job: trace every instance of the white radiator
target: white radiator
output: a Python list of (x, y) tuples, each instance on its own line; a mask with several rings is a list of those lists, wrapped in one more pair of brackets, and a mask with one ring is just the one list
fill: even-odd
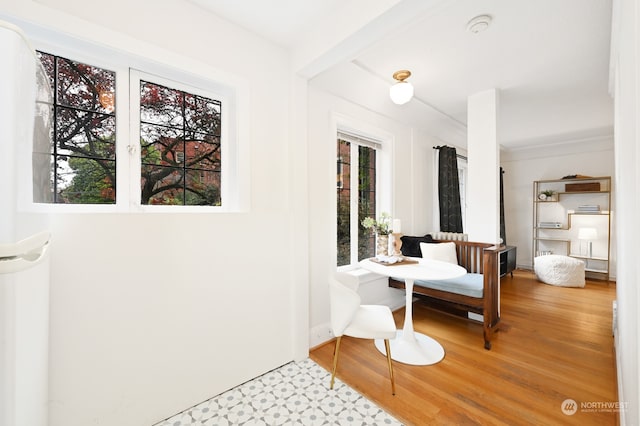
[(438, 240), (464, 241), (468, 241), (468, 234), (463, 233), (443, 232), (433, 232), (431, 233), (430, 233), (433, 239)]

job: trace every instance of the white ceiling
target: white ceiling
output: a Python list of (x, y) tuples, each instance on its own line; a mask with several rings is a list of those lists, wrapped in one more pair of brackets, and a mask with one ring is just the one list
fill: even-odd
[(263, 37), (283, 46), (291, 47), (293, 42), (305, 29), (306, 25), (336, 10), (344, 0), (203, 0), (190, 0), (193, 2), (210, 11)]
[[(322, 41), (332, 45), (324, 48), (324, 57), (333, 58), (309, 75), (311, 83), (380, 113), (417, 126), (427, 126), (446, 141), (465, 146), (466, 108), (468, 95), (496, 87), (500, 92), (500, 140), (506, 149), (572, 140), (587, 140), (612, 134), (613, 104), (608, 91), (611, 0), (380, 0), (376, 2), (354, 0), (190, 0), (212, 12), (292, 51), (292, 56)], [(388, 90), (394, 70), (409, 69), (413, 74), (410, 80), (415, 88), (415, 99), (403, 106), (396, 106), (389, 101)], [(480, 14), (489, 14), (493, 21), (486, 31), (474, 34), (466, 30), (467, 21)], [(370, 20), (356, 23), (347, 36), (342, 35), (346, 16)], [(361, 7), (361, 14), (353, 14), (354, 8)]]

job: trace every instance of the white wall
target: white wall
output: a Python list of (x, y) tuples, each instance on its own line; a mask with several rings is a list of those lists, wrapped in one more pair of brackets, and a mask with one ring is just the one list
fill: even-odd
[(308, 317), (305, 298), (302, 309), (293, 310), (293, 297), (306, 298), (305, 292), (292, 292), (293, 271), (287, 259), (307, 247), (292, 247), (290, 182), (289, 111), (290, 93), (289, 56), (282, 50), (186, 2), (167, 0), (160, 4), (119, 0), (103, 3), (68, 0), (14, 1), (0, 0), (0, 13), (55, 29), (71, 35), (179, 68), (189, 63), (188, 72), (205, 73), (216, 69), (214, 78), (226, 76), (248, 94), (242, 107), (247, 108), (246, 120), (240, 123), (237, 131), (250, 148), (250, 209), (244, 213), (206, 214), (53, 214), (52, 226), (50, 426), (152, 424), (282, 364), (305, 351), (294, 347), (293, 330), (299, 316)]
[[(504, 170), (504, 193), (506, 234), (507, 244), (517, 246), (517, 266), (532, 269), (533, 181), (547, 179), (558, 179), (568, 175), (579, 174), (591, 176), (614, 176), (614, 154), (612, 137), (604, 137), (596, 140), (568, 141), (555, 145), (551, 148), (544, 146), (519, 150), (503, 151), (501, 164)], [(615, 278), (615, 197), (612, 195), (612, 254), (611, 275)]]
[(640, 425), (640, 371), (638, 351), (638, 343), (640, 336), (640, 293), (638, 289), (640, 270), (638, 263), (638, 241), (640, 237), (640, 227), (638, 220), (640, 209), (638, 202), (640, 198), (640, 157), (639, 153), (640, 141), (640, 8), (635, 0), (615, 0), (612, 41), (612, 91), (615, 95), (615, 129), (616, 192), (618, 200), (617, 230), (619, 253), (617, 291), (618, 320), (615, 332), (616, 354), (616, 363), (618, 370), (618, 396), (625, 409), (620, 414), (620, 425)]
[[(433, 145), (439, 144), (422, 132), (384, 117), (311, 86), (309, 90), (309, 142), (308, 146), (309, 164), (309, 192), (310, 196), (309, 213), (310, 231), (309, 235), (310, 247), (309, 257), (310, 267), (310, 347), (315, 346), (329, 339), (329, 315), (328, 280), (336, 272), (336, 229), (335, 216), (336, 206), (335, 179), (336, 145), (335, 122), (337, 117), (362, 131), (376, 133), (392, 138), (392, 193), (391, 206), (382, 208), (394, 217), (402, 219), (402, 232), (407, 235), (425, 234), (432, 229), (432, 214)], [(369, 282), (369, 276), (362, 278), (366, 285), (361, 285), (360, 292), (368, 303), (402, 304), (402, 294), (389, 289), (386, 279), (379, 279)]]

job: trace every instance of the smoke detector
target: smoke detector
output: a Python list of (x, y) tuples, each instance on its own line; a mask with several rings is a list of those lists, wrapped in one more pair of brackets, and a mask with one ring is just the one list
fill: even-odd
[(470, 20), (467, 24), (466, 29), (470, 32), (476, 34), (486, 30), (490, 25), (493, 18), (489, 15), (479, 15)]

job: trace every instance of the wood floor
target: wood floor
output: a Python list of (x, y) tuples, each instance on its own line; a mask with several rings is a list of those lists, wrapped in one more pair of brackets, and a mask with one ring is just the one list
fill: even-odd
[[(431, 310), (420, 301), (414, 302), (414, 329), (434, 338), (444, 346), (446, 354), (444, 360), (432, 366), (413, 366), (395, 362), (396, 396), (391, 395), (386, 358), (374, 348), (372, 341), (345, 337), (342, 342), (337, 377), (363, 394), (407, 425), (554, 425), (569, 424), (592, 425), (614, 425), (619, 423), (619, 414), (615, 409), (607, 411), (601, 404), (618, 402), (612, 330), (612, 302), (615, 298), (615, 284), (588, 280), (585, 288), (560, 288), (539, 283), (530, 271), (516, 270), (513, 277), (503, 277), (501, 285), (501, 308), (502, 330), (495, 334), (491, 351), (484, 350), (481, 325)], [(334, 342), (312, 349), (309, 357), (330, 371)], [(566, 399), (577, 401), (577, 412), (569, 417), (560, 408)], [(394, 313), (398, 328), (402, 328), (404, 308)]]

